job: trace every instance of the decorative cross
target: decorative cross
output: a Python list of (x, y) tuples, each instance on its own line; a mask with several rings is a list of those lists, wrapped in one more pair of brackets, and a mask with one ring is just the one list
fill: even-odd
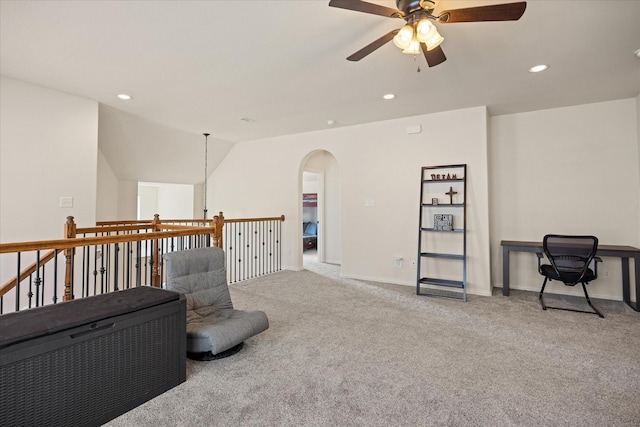
[(458, 194), (458, 192), (454, 191), (452, 187), (450, 187), (450, 191), (445, 193), (445, 194), (450, 196), (450, 204), (453, 204), (453, 196), (454, 194)]

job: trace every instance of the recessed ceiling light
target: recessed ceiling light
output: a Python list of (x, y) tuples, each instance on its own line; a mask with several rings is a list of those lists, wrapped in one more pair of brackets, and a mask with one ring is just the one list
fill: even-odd
[(330, 119), (328, 120), (327, 121), (327, 125), (332, 126), (335, 124), (335, 121), (331, 119)]
[(119, 99), (126, 100), (131, 100), (133, 99), (130, 95), (126, 94), (119, 94), (118, 97)]
[(529, 72), (534, 73), (536, 73), (544, 71), (548, 69), (550, 67), (547, 65), (541, 64), (543, 65), (537, 65), (529, 69)]
[(640, 57), (640, 49), (639, 49), (634, 52), (637, 57)]
[(383, 95), (383, 99), (388, 100), (396, 99), (395, 98), (396, 96), (395, 95), (390, 93), (391, 94), (387, 94)]

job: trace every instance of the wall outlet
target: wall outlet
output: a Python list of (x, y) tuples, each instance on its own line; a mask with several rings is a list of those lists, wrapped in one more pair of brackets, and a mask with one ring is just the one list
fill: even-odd
[(395, 260), (395, 266), (397, 269), (401, 269), (403, 266), (403, 258), (401, 257), (397, 257)]
[(602, 277), (606, 278), (610, 278), (611, 276), (611, 274), (609, 270), (603, 270), (602, 273)]

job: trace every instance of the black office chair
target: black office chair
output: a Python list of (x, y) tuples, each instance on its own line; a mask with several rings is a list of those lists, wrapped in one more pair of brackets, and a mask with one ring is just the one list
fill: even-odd
[[(544, 311), (548, 308), (596, 314), (603, 318), (605, 317), (592, 304), (586, 289), (586, 285), (597, 278), (597, 263), (603, 260), (595, 256), (599, 240), (594, 236), (577, 236), (555, 235), (550, 234), (545, 236), (543, 240), (543, 250), (550, 264), (540, 264), (543, 257), (542, 253), (537, 253), (538, 259), (538, 272), (545, 277), (539, 296), (539, 301)], [(543, 300), (543, 293), (548, 280), (558, 280), (569, 286), (574, 286), (578, 283), (581, 283), (587, 302), (593, 311), (586, 311), (566, 308), (546, 306)], [(593, 262), (593, 269), (589, 267)]]

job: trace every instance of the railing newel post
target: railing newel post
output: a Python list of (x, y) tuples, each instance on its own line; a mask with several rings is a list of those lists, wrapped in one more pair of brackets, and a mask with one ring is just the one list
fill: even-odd
[(223, 240), (222, 233), (224, 225), (224, 217), (223, 212), (219, 212), (219, 214), (213, 217), (212, 223), (213, 233), (212, 232), (213, 245), (214, 247), (223, 248)]
[[(65, 289), (63, 299), (63, 301), (69, 301), (74, 299), (72, 288), (73, 276), (73, 256), (76, 248), (65, 249), (65, 283), (64, 281)], [(64, 233), (65, 239), (76, 239), (76, 230), (77, 228), (73, 216), (67, 216), (64, 228)]]

